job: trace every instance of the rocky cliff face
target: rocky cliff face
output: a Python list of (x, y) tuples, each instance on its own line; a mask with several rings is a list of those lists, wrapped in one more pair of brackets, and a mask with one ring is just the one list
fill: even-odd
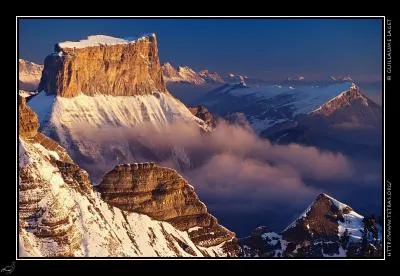
[(50, 55), (46, 57), (44, 64), (43, 76), (39, 86), (39, 91), (43, 90), (50, 94), (56, 94), (60, 96), (70, 98), (78, 95), (82, 93), (89, 96), (99, 93), (104, 95), (123, 96), (150, 94), (154, 92), (166, 92), (159, 61), (156, 35), (152, 34), (132, 41), (128, 40), (119, 40), (115, 43), (115, 38), (103, 36), (91, 36), (86, 40), (78, 42), (64, 43), (60, 43), (55, 46), (56, 53)]
[(145, 214), (155, 219), (169, 222), (178, 229), (182, 231), (187, 231), (189, 235), (195, 244), (203, 248), (220, 247), (224, 252), (230, 256), (237, 256), (237, 249), (235, 234), (218, 224), (217, 219), (208, 213), (206, 206), (199, 199), (195, 193), (193, 187), (188, 184), (175, 170), (154, 165), (154, 163), (135, 163), (120, 165), (104, 176), (103, 181), (96, 187), (106, 202), (123, 210)]

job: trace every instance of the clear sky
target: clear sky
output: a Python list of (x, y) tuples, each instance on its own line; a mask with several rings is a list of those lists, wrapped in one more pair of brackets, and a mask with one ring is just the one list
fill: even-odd
[(89, 35), (102, 34), (120, 37), (136, 36), (146, 33), (157, 33), (161, 63), (168, 61), (175, 65), (188, 65), (197, 70), (206, 68), (223, 73), (238, 73), (270, 80), (279, 80), (296, 74), (303, 75), (308, 79), (318, 79), (333, 75), (350, 75), (357, 81), (376, 81), (381, 79), (383, 50), (382, 39), (382, 21), (378, 19), (211, 19), (127, 19), (19, 19), (19, 54), (21, 58), (42, 64), (45, 56), (51, 52), (55, 43), (67, 40), (79, 40)]

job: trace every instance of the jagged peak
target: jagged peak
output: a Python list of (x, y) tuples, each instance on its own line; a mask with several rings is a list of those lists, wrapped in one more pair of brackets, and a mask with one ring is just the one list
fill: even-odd
[(69, 41), (60, 42), (56, 45), (61, 49), (68, 48), (78, 48), (95, 47), (103, 45), (129, 44), (135, 43), (139, 40), (147, 39), (150, 37), (156, 37), (155, 33), (149, 33), (151, 34), (146, 34), (139, 37), (133, 37), (119, 38), (106, 35), (91, 35), (84, 39), (77, 41)]
[(173, 66), (172, 65), (170, 62), (165, 62), (162, 66), (162, 67), (166, 68), (170, 68), (177, 69)]
[(179, 66), (178, 68), (179, 72), (190, 72), (196, 74), (196, 73), (193, 69), (188, 66), (184, 65), (186, 66)]
[(349, 88), (343, 91), (339, 94), (335, 96), (320, 106), (316, 109), (310, 112), (310, 114), (318, 114), (325, 111), (326, 115), (330, 115), (331, 114), (340, 107), (350, 105), (352, 101), (359, 99), (364, 106), (368, 106), (371, 100), (361, 93), (360, 88), (355, 82), (349, 82)]
[(202, 69), (204, 70), (200, 70), (199, 73), (200, 74), (209, 74), (210, 73), (208, 69)]

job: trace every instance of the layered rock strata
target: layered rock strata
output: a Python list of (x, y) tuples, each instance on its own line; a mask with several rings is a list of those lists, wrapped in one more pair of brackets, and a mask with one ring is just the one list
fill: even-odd
[(104, 176), (103, 181), (96, 187), (106, 202), (123, 210), (136, 212), (145, 214), (155, 219), (169, 222), (178, 229), (183, 231), (187, 231), (194, 242), (201, 247), (207, 247), (223, 245), (225, 250), (232, 256), (237, 255), (236, 241), (235, 234), (220, 225), (215, 217), (209, 214), (206, 207), (199, 199), (195, 193), (193, 187), (181, 176), (173, 169), (157, 166), (153, 163), (135, 163), (133, 164), (124, 164), (116, 167)]

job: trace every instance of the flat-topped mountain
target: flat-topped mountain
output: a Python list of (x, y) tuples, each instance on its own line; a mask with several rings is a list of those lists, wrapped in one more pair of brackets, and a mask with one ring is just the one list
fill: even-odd
[(136, 39), (122, 39), (101, 35), (90, 36), (86, 39), (76, 42), (61, 42), (56, 44), (54, 53), (46, 57), (44, 63), (43, 76), (38, 88), (39, 92), (43, 90), (47, 93), (69, 98), (82, 94), (91, 96), (97, 94), (120, 96), (128, 96), (148, 94), (155, 92), (166, 93), (158, 56), (157, 38), (153, 33)]

